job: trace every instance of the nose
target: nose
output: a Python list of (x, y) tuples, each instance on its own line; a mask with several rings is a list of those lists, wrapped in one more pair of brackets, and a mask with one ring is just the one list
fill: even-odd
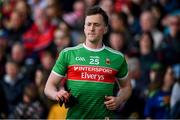
[(93, 25), (91, 25), (90, 28), (91, 31), (94, 31), (95, 30), (95, 26)]

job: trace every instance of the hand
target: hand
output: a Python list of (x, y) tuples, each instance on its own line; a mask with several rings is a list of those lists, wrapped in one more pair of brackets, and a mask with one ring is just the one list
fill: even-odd
[(111, 96), (105, 96), (105, 100), (107, 100), (103, 103), (106, 105), (107, 109), (112, 110), (114, 110), (118, 108), (123, 102), (117, 95), (117, 97)]
[(64, 89), (62, 89), (58, 91), (55, 96), (55, 101), (56, 99), (59, 103), (60, 100), (63, 101), (67, 102), (70, 96), (70, 92), (69, 94), (67, 90), (66, 92)]

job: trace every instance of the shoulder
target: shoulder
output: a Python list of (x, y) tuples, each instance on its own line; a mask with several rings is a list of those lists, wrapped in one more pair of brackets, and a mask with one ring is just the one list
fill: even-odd
[(120, 52), (111, 48), (106, 46), (105, 49), (109, 52), (114, 55), (117, 55), (123, 58), (124, 58), (124, 57), (123, 53)]
[(83, 48), (83, 45), (81, 44), (78, 45), (73, 47), (68, 47), (62, 50), (62, 52), (65, 52), (77, 50)]

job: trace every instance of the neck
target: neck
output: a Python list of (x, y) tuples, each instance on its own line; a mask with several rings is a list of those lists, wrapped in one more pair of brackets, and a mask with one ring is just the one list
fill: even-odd
[(91, 42), (86, 40), (85, 43), (86, 46), (93, 49), (98, 49), (103, 47), (103, 45), (102, 41), (96, 42)]

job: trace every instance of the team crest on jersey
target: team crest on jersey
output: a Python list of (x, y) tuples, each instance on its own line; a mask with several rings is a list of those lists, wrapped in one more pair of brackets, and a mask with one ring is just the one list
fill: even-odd
[(106, 58), (106, 64), (109, 65), (110, 65), (110, 59), (108, 58)]

